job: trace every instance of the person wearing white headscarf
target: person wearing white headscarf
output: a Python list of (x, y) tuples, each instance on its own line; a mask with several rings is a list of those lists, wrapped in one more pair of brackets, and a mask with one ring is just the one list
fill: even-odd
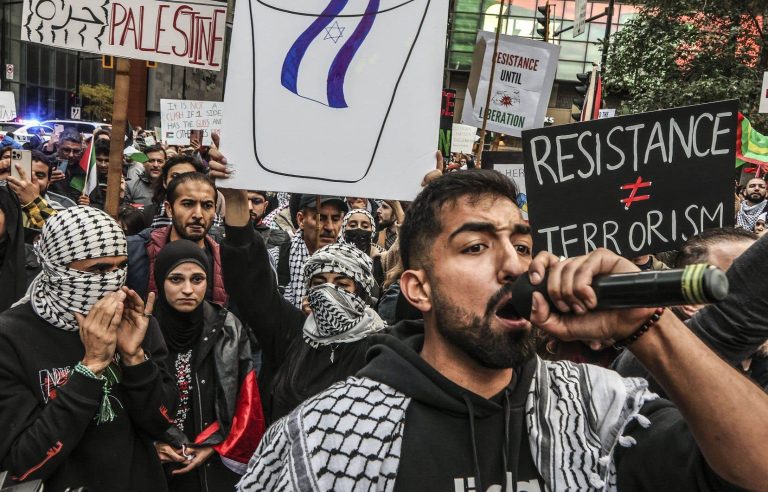
[(226, 237), (222, 244), (222, 263), (225, 285), (240, 310), (241, 319), (251, 327), (262, 349), (262, 366), (259, 377), (263, 408), (268, 422), (274, 421), (287, 414), (308, 397), (336, 382), (351, 376), (364, 365), (366, 352), (374, 335), (386, 331), (386, 325), (371, 307), (374, 282), (371, 258), (351, 244), (335, 243), (321, 248), (308, 258), (303, 269), (302, 286), (306, 293), (303, 311), (287, 301), (280, 295), (264, 241), (250, 226), (246, 199), (238, 190), (225, 190), (229, 210), (225, 219)]
[(166, 351), (158, 326), (151, 318), (153, 297), (145, 304), (135, 292), (123, 287), (126, 274), (126, 239), (119, 225), (105, 213), (95, 208), (80, 206), (65, 210), (47, 220), (35, 248), (42, 270), (30, 286), (25, 297), (0, 316), (0, 429), (0, 461), (15, 482), (41, 478), (50, 490), (83, 487), (93, 490), (127, 491), (132, 490), (165, 490), (163, 472), (151, 443), (170, 426), (168, 416), (174, 410), (178, 395), (162, 364)]

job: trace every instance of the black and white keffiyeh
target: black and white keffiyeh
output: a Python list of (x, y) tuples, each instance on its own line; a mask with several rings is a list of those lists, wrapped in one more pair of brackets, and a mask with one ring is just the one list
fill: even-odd
[(366, 297), (370, 297), (374, 284), (372, 273), (372, 261), (367, 255), (354, 246), (343, 243), (336, 243), (322, 248), (310, 257), (304, 269), (306, 286), (309, 291), (309, 303), (313, 313), (304, 322), (303, 333), (305, 341), (313, 347), (358, 341), (385, 328), (386, 324), (370, 306), (360, 297), (330, 283), (309, 288), (312, 277), (321, 273), (333, 273), (342, 274), (354, 280), (366, 293)]
[(304, 277), (304, 268), (310, 256), (304, 238), (304, 230), (299, 230), (294, 236), (291, 241), (289, 252), (289, 267), (290, 279), (288, 284), (285, 289), (284, 298), (296, 307), (300, 307), (303, 298), (306, 292)]
[(754, 231), (754, 227), (760, 215), (765, 211), (768, 204), (768, 199), (756, 204), (750, 205), (746, 200), (741, 203), (736, 219), (736, 225), (750, 231)]
[(278, 205), (275, 209), (265, 216), (261, 223), (272, 229), (280, 229), (280, 228), (275, 221), (277, 215), (287, 208), (289, 208), (291, 195), (288, 193), (283, 192), (279, 192), (277, 195)]
[(353, 209), (346, 214), (343, 218), (339, 233), (337, 238), (339, 242), (343, 243), (346, 242), (344, 235), (347, 230), (348, 223), (353, 215), (358, 214), (363, 214), (367, 216), (370, 220), (371, 226), (371, 240), (375, 239), (376, 231), (375, 226), (376, 222), (372, 214), (368, 211), (364, 209)]
[(41, 235), (34, 248), (42, 269), (28, 289), (26, 295), (16, 305), (29, 301), (37, 315), (59, 328), (69, 331), (80, 330), (73, 313), (87, 314), (96, 302), (108, 293), (117, 291), (123, 286), (126, 278), (126, 269), (122, 268), (106, 273), (90, 273), (68, 268), (69, 263), (81, 260), (114, 256), (127, 256), (127, 243), (124, 233), (116, 221), (99, 209), (86, 206), (79, 206), (69, 208), (47, 219)]

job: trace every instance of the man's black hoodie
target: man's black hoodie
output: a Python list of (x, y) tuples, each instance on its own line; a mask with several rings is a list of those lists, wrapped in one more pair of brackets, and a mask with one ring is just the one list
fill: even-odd
[[(419, 356), (424, 342), (423, 321), (406, 321), (393, 326), (389, 335), (374, 335), (373, 347), (367, 353), (368, 364), (356, 374), (388, 385), (412, 399), (406, 411), (403, 437), (395, 487), (396, 491), (503, 492), (526, 492), (545, 491), (545, 486), (533, 460), (525, 417), (525, 406), (537, 362), (533, 358), (516, 370), (511, 382), (499, 395), (486, 399), (463, 388), (444, 377)], [(618, 490), (739, 490), (716, 476), (706, 463), (679, 411), (668, 400), (658, 399), (646, 403), (641, 412), (652, 424), (646, 428), (634, 422), (626, 427), (624, 434), (638, 443), (630, 447), (618, 446), (615, 453)]]
[(535, 367), (535, 360), (531, 359), (517, 371), (507, 388), (489, 400), (463, 388), (444, 377), (419, 356), (424, 340), (421, 322), (404, 322), (395, 326), (395, 336), (377, 336), (379, 342), (367, 353), (368, 365), (357, 374), (386, 384), (404, 393), (412, 399), (406, 411), (405, 425), (395, 491), (426, 490), (462, 492), (508, 491), (529, 492), (545, 490), (532, 458), (524, 419), (526, 398)]

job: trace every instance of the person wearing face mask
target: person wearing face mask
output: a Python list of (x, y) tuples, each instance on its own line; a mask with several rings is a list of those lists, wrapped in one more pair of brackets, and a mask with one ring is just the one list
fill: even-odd
[(35, 249), (43, 269), (20, 301), (0, 315), (0, 423), (0, 464), (14, 483), (40, 479), (49, 490), (84, 487), (93, 490), (128, 491), (166, 491), (162, 468), (152, 443), (170, 426), (168, 416), (176, 409), (177, 391), (163, 367), (167, 352), (158, 325), (152, 318), (154, 295), (150, 295), (146, 303), (133, 291), (124, 287), (127, 263), (126, 238), (116, 221), (96, 208), (80, 206), (67, 209), (47, 220)]
[[(158, 281), (158, 299), (155, 311), (169, 352), (167, 369), (175, 378), (181, 397), (175, 413), (170, 415), (174, 423), (155, 446), (168, 474), (168, 484), (171, 491), (199, 491), (232, 489), (245, 468), (254, 445), (263, 436), (264, 422), (248, 338), (243, 326), (235, 316), (224, 308), (205, 300), (207, 283), (211, 275), (206, 255), (196, 243), (185, 239), (180, 239), (167, 245), (158, 255), (154, 265), (155, 277)], [(233, 428), (235, 419), (241, 424)]]
[(386, 325), (371, 307), (374, 282), (371, 258), (356, 247), (345, 243), (330, 244), (319, 249), (306, 261), (303, 273), (303, 286), (306, 293), (302, 309), (296, 308), (280, 295), (265, 243), (251, 225), (246, 193), (239, 190), (222, 190), (229, 205), (225, 219), (226, 237), (222, 243), (222, 262), (225, 286), (233, 295), (232, 299), (240, 307), (242, 318), (252, 329), (262, 349), (262, 367), (259, 380), (267, 421), (272, 422), (287, 414), (305, 399), (332, 384), (356, 373), (363, 365), (371, 334), (384, 330)]
[(338, 242), (354, 245), (360, 250), (373, 259), (373, 273), (376, 284), (373, 290), (373, 296), (377, 298), (380, 297), (380, 290), (379, 286), (384, 279), (384, 275), (380, 255), (386, 250), (374, 242), (376, 234), (375, 220), (372, 214), (364, 209), (353, 209), (344, 216), (338, 238)]

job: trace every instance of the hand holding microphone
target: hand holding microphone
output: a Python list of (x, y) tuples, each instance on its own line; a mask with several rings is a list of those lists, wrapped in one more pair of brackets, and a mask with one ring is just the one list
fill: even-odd
[(630, 261), (603, 248), (586, 255), (561, 261), (555, 256), (546, 252), (539, 253), (534, 259), (529, 269), (529, 275), (521, 276), (514, 288), (512, 301), (516, 311), (550, 334), (562, 340), (622, 340), (630, 335), (651, 317), (658, 306), (686, 303), (700, 303), (721, 298), (727, 294), (727, 280), (721, 271), (701, 266), (687, 270), (664, 272), (641, 272)]

